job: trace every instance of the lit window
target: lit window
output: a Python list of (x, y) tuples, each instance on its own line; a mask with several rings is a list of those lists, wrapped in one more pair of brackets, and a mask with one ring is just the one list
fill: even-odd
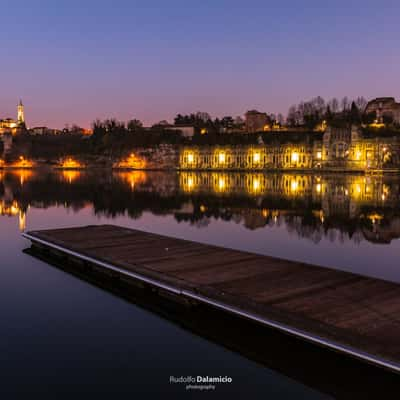
[(220, 164), (224, 164), (225, 162), (225, 153), (221, 153), (223, 152), (219, 153), (218, 159)]
[(189, 153), (187, 157), (188, 163), (191, 164), (194, 162), (194, 155), (191, 153)]
[(260, 153), (254, 153), (253, 155), (253, 159), (254, 163), (259, 163), (260, 161)]
[(317, 153), (317, 158), (320, 159), (322, 158), (322, 153), (323, 152), (319, 151)]
[(299, 156), (297, 152), (293, 152), (291, 156), (291, 159), (293, 163), (298, 162), (299, 158)]

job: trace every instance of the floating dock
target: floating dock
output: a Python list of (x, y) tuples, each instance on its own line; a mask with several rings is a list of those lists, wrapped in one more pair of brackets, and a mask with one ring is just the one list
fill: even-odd
[(327, 268), (198, 243), (110, 225), (82, 227), (28, 232), (22, 235), (32, 242), (33, 247), (89, 268), (100, 268), (112, 277), (128, 279), (134, 284), (150, 287), (164, 296), (184, 302), (204, 304), (236, 316), (248, 319), (297, 337), (396, 372), (400, 372), (400, 284)]

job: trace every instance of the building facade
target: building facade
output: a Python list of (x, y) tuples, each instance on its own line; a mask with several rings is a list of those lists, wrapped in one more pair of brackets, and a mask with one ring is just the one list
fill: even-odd
[(5, 133), (9, 133), (16, 134), (17, 132), (25, 127), (25, 121), (24, 106), (21, 100), (20, 101), (17, 107), (17, 119), (8, 118), (4, 119), (0, 119), (0, 135)]
[(251, 133), (262, 131), (263, 131), (265, 126), (267, 126), (270, 122), (268, 115), (266, 113), (260, 112), (256, 110), (251, 110), (246, 112), (245, 117), (245, 126), (246, 132)]
[(196, 146), (183, 148), (180, 153), (179, 164), (180, 169), (203, 170), (309, 170), (315, 169), (364, 171), (369, 170), (400, 170), (400, 138), (396, 136), (384, 136), (363, 134), (360, 128), (354, 126), (350, 128), (336, 128), (328, 127), (323, 134), (305, 134), (299, 135), (289, 134), (279, 134), (271, 141), (262, 145), (244, 146)]
[(365, 112), (367, 114), (376, 113), (376, 119), (378, 123), (384, 123), (386, 118), (391, 122), (398, 124), (400, 124), (400, 103), (396, 102), (394, 97), (380, 97), (382, 98), (377, 98), (370, 101), (367, 105)]

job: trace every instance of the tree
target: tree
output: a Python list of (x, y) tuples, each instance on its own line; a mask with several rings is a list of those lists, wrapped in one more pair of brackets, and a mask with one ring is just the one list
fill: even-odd
[(287, 117), (287, 122), (289, 126), (294, 127), (298, 125), (298, 118), (297, 107), (294, 105), (292, 105), (289, 109)]
[(325, 116), (325, 120), (329, 122), (331, 121), (333, 117), (333, 113), (332, 112), (329, 104), (328, 104), (326, 109)]
[(210, 115), (206, 112), (204, 112), (198, 111), (195, 115), (196, 120), (198, 121), (202, 121), (203, 123), (207, 123), (211, 121), (211, 119)]
[(332, 98), (329, 102), (328, 104), (332, 113), (334, 114), (338, 112), (339, 110), (339, 102), (337, 98)]
[(277, 116), (277, 121), (281, 126), (284, 125), (285, 119), (284, 121), (284, 117), (280, 112)]
[(131, 119), (133, 120), (129, 120), (127, 124), (127, 128), (129, 132), (136, 132), (143, 129), (143, 125), (141, 121), (137, 119)]
[(384, 124), (393, 124), (394, 120), (392, 115), (388, 114), (384, 114), (382, 118)]
[(361, 113), (364, 113), (365, 110), (367, 105), (367, 102), (365, 98), (361, 96), (362, 97), (357, 97), (357, 100), (356, 98), (355, 102), (358, 108)]
[(346, 96), (342, 98), (341, 103), (341, 107), (342, 111), (347, 111), (349, 109), (350, 105), (350, 104), (349, 100), (347, 96)]
[(375, 111), (367, 114), (365, 112), (362, 116), (362, 122), (366, 124), (371, 124), (376, 120), (377, 116)]
[(361, 115), (359, 110), (355, 102), (356, 101), (352, 101), (350, 111), (350, 122), (354, 124), (362, 122), (361, 121)]

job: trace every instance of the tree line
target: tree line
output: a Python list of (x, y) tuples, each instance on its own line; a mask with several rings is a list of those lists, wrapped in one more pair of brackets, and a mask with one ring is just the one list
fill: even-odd
[(303, 126), (310, 129), (314, 128), (325, 121), (329, 125), (339, 125), (363, 123), (371, 123), (377, 116), (373, 114), (366, 114), (365, 111), (367, 104), (365, 97), (359, 97), (351, 101), (346, 95), (340, 100), (336, 98), (326, 101), (322, 97), (318, 96), (308, 101), (303, 101), (296, 105), (292, 105), (289, 109), (286, 122), (289, 127), (298, 127)]

